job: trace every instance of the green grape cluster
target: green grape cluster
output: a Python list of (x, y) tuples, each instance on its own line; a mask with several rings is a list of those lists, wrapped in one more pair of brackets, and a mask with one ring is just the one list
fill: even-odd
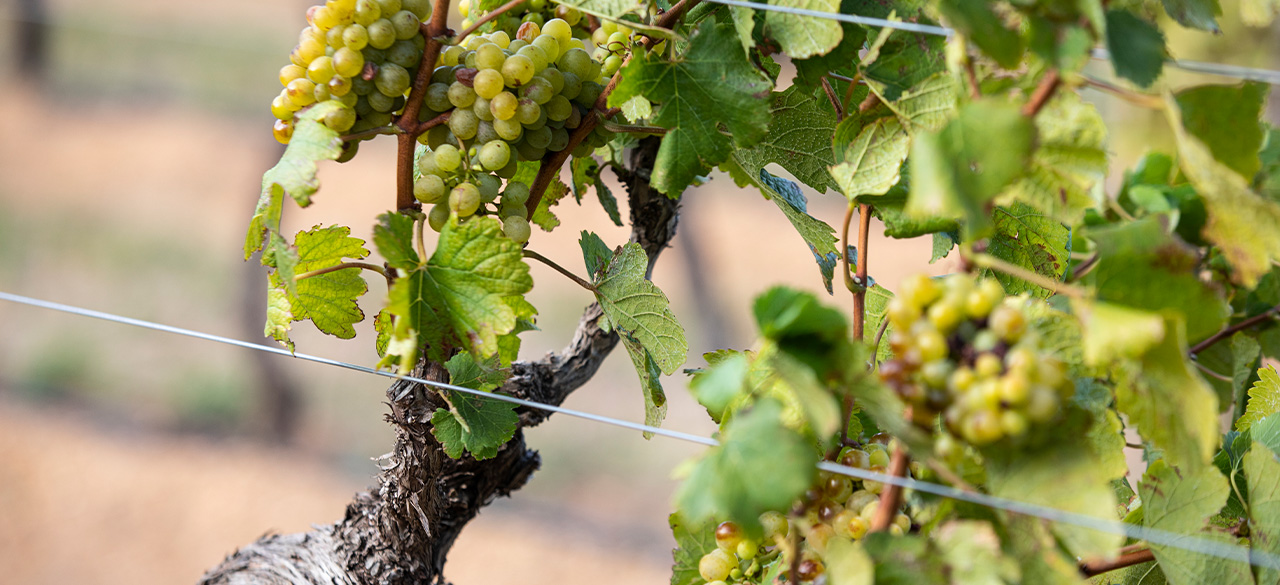
[[(598, 82), (582, 80), (598, 78), (601, 65), (589, 56), (582, 41), (572, 36), (572, 28), (565, 20), (551, 19), (541, 26), (525, 22), (514, 39), (501, 30), (468, 38), (464, 44), (446, 47), (423, 97), (422, 120), (448, 113), (448, 121), (418, 137), (423, 146), (417, 162), (421, 177), (415, 182), (415, 195), (421, 203), (435, 205), (429, 216), (434, 227), (442, 226), (451, 211), (463, 219), (478, 212), (498, 214), (512, 240), (527, 241), (529, 232), (525, 206), (529, 193), (527, 186), (510, 183), (498, 201), (501, 180), (513, 177), (518, 162), (540, 160), (549, 152), (563, 152), (570, 143), (570, 132), (579, 127), (604, 88)], [(612, 133), (598, 126), (572, 151), (573, 156), (586, 157), (612, 139)]]
[[(546, 0), (530, 0), (492, 19), (480, 28), (484, 32), (504, 31), (508, 34), (514, 36), (519, 27), (530, 22), (540, 26), (553, 19), (565, 20), (573, 29), (573, 37), (585, 40), (590, 37), (590, 19), (585, 17), (582, 12), (571, 6), (553, 3)], [(487, 12), (478, 11), (471, 0), (459, 0), (458, 9), (464, 20), (460, 23), (463, 29), (471, 27), (475, 21), (485, 16)]]
[(276, 119), (274, 134), (278, 141), (287, 144), (292, 134), (294, 113), (315, 103), (333, 100), (343, 104), (323, 119), (326, 126), (340, 133), (354, 132), (389, 125), (393, 113), (404, 108), (405, 97), (422, 57), (425, 43), (420, 24), (431, 12), (430, 0), (330, 0), (324, 4), (311, 7), (307, 13), (308, 26), (300, 33), (299, 43), (290, 55), (291, 63), (280, 70), (279, 78), (284, 90), (272, 101), (271, 110)]
[[(798, 582), (813, 582), (824, 573), (827, 547), (833, 538), (860, 540), (867, 534), (880, 505), (879, 495), (885, 485), (878, 482), (857, 480), (843, 475), (820, 472), (817, 484), (808, 490), (789, 516), (778, 512), (767, 512), (758, 517), (764, 528), (764, 540), (755, 541), (748, 538), (737, 524), (730, 522), (719, 523), (715, 533), (717, 547), (699, 559), (699, 574), (711, 585), (758, 582), (762, 567), (779, 559), (789, 566), (795, 554), (800, 556), (796, 577)], [(860, 448), (846, 447), (840, 451), (837, 460), (841, 464), (861, 469), (884, 472), (891, 460), (882, 434)], [(898, 512), (888, 530), (891, 534), (902, 535), (912, 527), (909, 515)], [(800, 550), (793, 549), (792, 537), (799, 539)]]
[(1006, 297), (1002, 286), (995, 280), (977, 280), (963, 273), (936, 280), (921, 275), (907, 280), (886, 309), (894, 331), (888, 341), (895, 357), (880, 365), (880, 378), (911, 405), (915, 424), (932, 430), (940, 413), (949, 432), (978, 448), (1004, 440), (1021, 441), (1028, 437), (1032, 424), (1047, 425), (1058, 415), (1061, 405), (1072, 396), (1075, 388), (1066, 374), (1064, 363), (1044, 353), (1038, 338), (1029, 328), (1028, 301), (1021, 297)]
[(434, 148), (419, 148), (417, 162), (417, 178), (414, 185), (414, 196), (423, 204), (433, 205), (428, 215), (428, 224), (437, 231), (441, 230), (452, 214), (464, 219), (477, 214), (496, 215), (501, 218), (505, 235), (516, 242), (523, 243), (529, 240), (531, 232), (525, 205), (530, 193), (529, 186), (518, 182), (507, 182), (504, 190), (502, 178), (508, 179), (516, 173), (516, 162), (508, 143), (502, 140), (491, 140), (478, 149), (474, 147), (465, 152), (450, 144), (442, 144)]

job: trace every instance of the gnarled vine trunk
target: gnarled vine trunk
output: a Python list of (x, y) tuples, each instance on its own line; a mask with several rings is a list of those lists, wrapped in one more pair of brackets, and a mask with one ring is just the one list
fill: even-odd
[[(443, 582), (446, 557), (461, 530), (485, 505), (522, 487), (541, 462), (537, 453), (526, 446), (522, 429), (542, 423), (551, 413), (520, 407), (520, 427), (494, 458), (478, 462), (468, 454), (457, 460), (447, 456), (431, 432), (430, 415), (444, 404), (438, 394), (420, 384), (398, 381), (386, 391), (391, 410), (387, 418), (397, 431), (395, 447), (370, 491), (355, 495), (341, 521), (303, 534), (269, 535), (236, 551), (202, 578), (201, 584), (289, 584), (390, 585)], [(539, 361), (514, 363), (511, 377), (499, 392), (556, 406), (591, 377), (618, 342), (617, 334), (600, 330), (601, 310), (594, 304), (587, 308), (568, 347)], [(678, 202), (652, 189), (648, 181), (660, 139), (648, 138), (633, 149), (627, 169), (616, 172), (628, 191), (633, 240), (641, 244), (649, 258), (649, 269), (674, 236), (678, 217)], [(414, 375), (431, 380), (447, 381), (447, 373), (439, 364), (422, 362)]]

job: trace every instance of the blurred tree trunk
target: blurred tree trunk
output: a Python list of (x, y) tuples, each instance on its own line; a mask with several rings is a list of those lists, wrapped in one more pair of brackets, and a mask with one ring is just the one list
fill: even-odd
[(44, 0), (17, 0), (17, 18), (14, 22), (16, 29), (14, 37), (17, 66), (20, 76), (24, 79), (40, 83), (47, 78), (48, 58), (48, 14)]

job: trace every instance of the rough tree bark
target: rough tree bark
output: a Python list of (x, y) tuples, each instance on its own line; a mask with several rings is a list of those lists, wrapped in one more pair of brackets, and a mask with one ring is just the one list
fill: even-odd
[[(483, 506), (522, 487), (541, 462), (537, 453), (526, 446), (522, 429), (542, 423), (551, 413), (520, 407), (520, 428), (494, 458), (479, 462), (468, 455), (456, 460), (447, 457), (432, 434), (429, 419), (436, 408), (445, 406), (439, 395), (419, 384), (398, 381), (388, 389), (389, 421), (398, 431), (395, 448), (370, 491), (355, 495), (342, 520), (304, 534), (269, 535), (236, 551), (202, 578), (201, 584), (292, 584), (385, 585), (444, 583), (443, 569), (448, 552), (464, 526), (475, 517)], [(600, 310), (594, 303), (585, 310), (572, 341), (565, 349), (537, 361), (514, 363), (511, 377), (499, 392), (556, 406), (592, 377), (618, 341), (617, 335), (599, 329)], [(649, 258), (649, 271), (675, 234), (679, 202), (651, 189), (648, 180), (660, 139), (648, 138), (631, 151), (628, 169), (616, 173), (627, 189), (632, 225), (632, 240), (641, 244)], [(447, 382), (447, 373), (439, 364), (422, 362), (414, 375)]]

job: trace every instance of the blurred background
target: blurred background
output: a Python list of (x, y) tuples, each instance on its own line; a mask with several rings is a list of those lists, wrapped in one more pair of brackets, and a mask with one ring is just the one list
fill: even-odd
[[(244, 231), (265, 172), (283, 150), (271, 137), (269, 105), (309, 3), (299, 0), (229, 0), (195, 3), (149, 0), (9, 0), (0, 6), (0, 74), (6, 81), (0, 112), (0, 290), (262, 343), (266, 277), (260, 265), (241, 261)], [(192, 583), (226, 554), (268, 531), (293, 532), (338, 520), (352, 494), (368, 484), (394, 436), (383, 421), (386, 380), (345, 370), (23, 306), (0, 303), (0, 571), (10, 583)], [(671, 542), (666, 522), (673, 487), (670, 471), (700, 448), (561, 416), (529, 433), (529, 444), (542, 452), (544, 467), (526, 488), (490, 507), (463, 533), (445, 572), (453, 582), (577, 583), (606, 576), (615, 583), (656, 583), (668, 580)], [(722, 176), (686, 194), (679, 234), (653, 276), (690, 332), (690, 367), (700, 367), (705, 350), (751, 346), (750, 300), (772, 284), (785, 283), (825, 294), (810, 252), (773, 204)], [(384, 138), (364, 145), (353, 163), (323, 165), (317, 204), (308, 210), (286, 207), (286, 232), (340, 222), (367, 240), (375, 216), (393, 204), (394, 140)], [(565, 346), (589, 295), (543, 265), (532, 265), (541, 331), (525, 335), (524, 356), (531, 359)], [(1176, 30), (1170, 34), (1176, 57), (1275, 67), (1275, 30), (1244, 30), (1229, 13), (1222, 38)], [(631, 363), (620, 350), (566, 406), (631, 420), (643, 420), (643, 405)], [(581, 273), (576, 234), (588, 228), (615, 246), (627, 237), (588, 196), (583, 206), (561, 203), (562, 230), (535, 233), (530, 247)], [(1091, 95), (1111, 123), (1116, 170), (1132, 163), (1150, 141), (1167, 145), (1157, 117), (1101, 95)], [(870, 275), (890, 289), (912, 271), (943, 273), (954, 266), (947, 260), (929, 266), (930, 241), (889, 241), (875, 229), (871, 245)], [(299, 351), (366, 365), (376, 362), (369, 321), (352, 342), (328, 338), (302, 322), (293, 331)], [(670, 401), (669, 428), (708, 435), (713, 427), (687, 393), (685, 375), (664, 380)], [(845, 204), (840, 195), (809, 193), (811, 213), (838, 227)], [(372, 316), (382, 304), (386, 287), (374, 280), (362, 306)], [(1223, 80), (1170, 73), (1175, 85)], [(848, 307), (847, 295), (830, 301)]]

